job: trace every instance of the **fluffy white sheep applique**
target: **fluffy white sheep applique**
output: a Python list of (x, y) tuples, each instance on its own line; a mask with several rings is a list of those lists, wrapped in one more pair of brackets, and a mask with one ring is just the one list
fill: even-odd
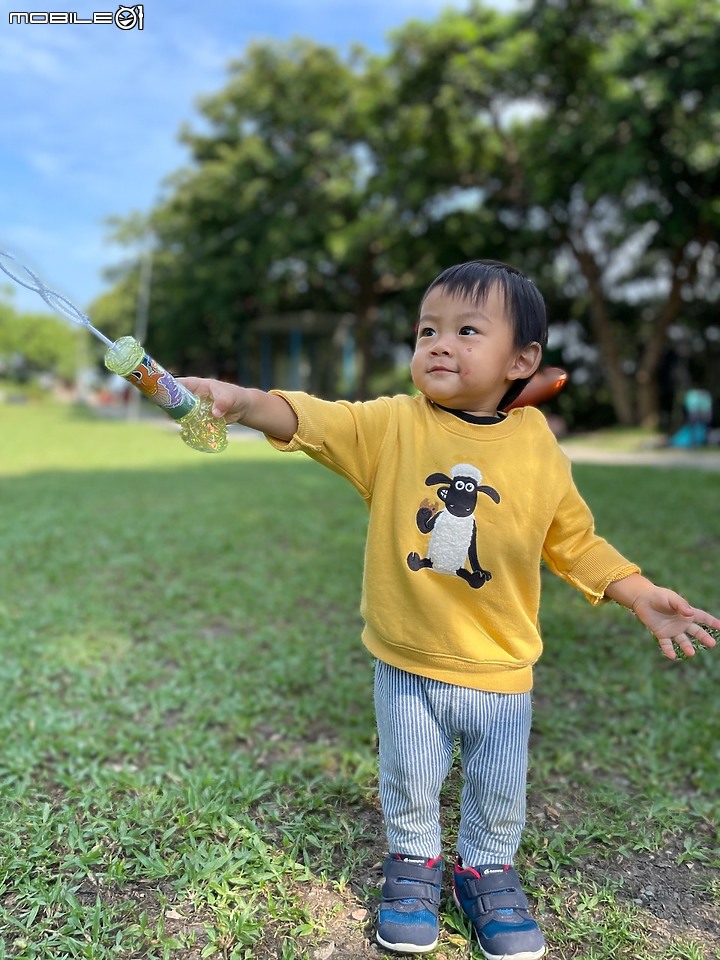
[[(483, 569), (479, 562), (477, 550), (477, 526), (473, 515), (477, 504), (478, 494), (482, 493), (498, 504), (501, 497), (494, 488), (482, 484), (482, 472), (471, 464), (458, 464), (452, 467), (450, 476), (436, 472), (425, 479), (426, 486), (442, 485), (437, 491), (446, 508), (436, 512), (425, 502), (416, 514), (416, 523), (421, 533), (430, 534), (427, 555), (424, 559), (416, 552), (411, 552), (406, 559), (409, 567), (413, 572), (428, 567), (438, 573), (460, 576), (473, 588), (478, 588), (492, 578), (490, 571)], [(466, 560), (470, 565), (470, 571), (466, 567)]]

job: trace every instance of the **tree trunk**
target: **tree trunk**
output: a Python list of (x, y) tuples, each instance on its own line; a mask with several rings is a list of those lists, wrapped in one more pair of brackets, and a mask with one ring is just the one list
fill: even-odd
[(588, 285), (590, 296), (590, 319), (610, 387), (613, 407), (618, 422), (624, 426), (632, 426), (635, 420), (629, 381), (622, 367), (622, 358), (619, 351), (610, 313), (602, 288), (598, 265), (590, 252), (573, 244), (573, 251)]
[(365, 400), (369, 398), (369, 384), (372, 367), (372, 354), (374, 330), (378, 314), (374, 272), (375, 259), (372, 251), (368, 249), (363, 260), (359, 273), (356, 278), (359, 286), (356, 302), (356, 347), (359, 353), (359, 374), (357, 384), (357, 400)]
[[(679, 248), (673, 255), (673, 272), (671, 286), (668, 296), (648, 337), (645, 342), (636, 374), (639, 420), (642, 425), (656, 429), (659, 423), (659, 393), (658, 374), (667, 338), (668, 327), (679, 317), (682, 305), (682, 290), (683, 284), (693, 279), (697, 271), (697, 259), (687, 264), (684, 260), (684, 248)], [(683, 266), (686, 266), (685, 274), (681, 276)]]

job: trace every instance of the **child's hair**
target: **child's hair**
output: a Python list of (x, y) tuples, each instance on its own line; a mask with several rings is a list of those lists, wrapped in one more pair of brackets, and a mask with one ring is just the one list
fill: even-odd
[[(515, 348), (522, 349), (535, 341), (545, 348), (548, 336), (547, 319), (544, 300), (534, 283), (517, 269), (503, 262), (494, 260), (474, 260), (447, 268), (437, 276), (427, 288), (421, 301), (421, 305), (432, 290), (442, 286), (450, 296), (469, 299), (476, 307), (485, 302), (490, 291), (497, 287), (501, 291), (509, 318), (513, 326)], [(503, 409), (516, 399), (530, 378), (515, 380), (500, 402), (499, 409)]]

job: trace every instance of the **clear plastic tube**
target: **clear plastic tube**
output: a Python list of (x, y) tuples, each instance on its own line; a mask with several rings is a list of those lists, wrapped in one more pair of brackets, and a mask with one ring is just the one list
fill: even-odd
[(104, 362), (108, 370), (124, 378), (177, 422), (181, 428), (180, 436), (187, 445), (198, 451), (212, 453), (222, 452), (227, 446), (227, 427), (225, 421), (212, 415), (212, 400), (197, 398), (145, 352), (141, 344), (134, 337), (126, 336), (115, 341), (107, 351)]

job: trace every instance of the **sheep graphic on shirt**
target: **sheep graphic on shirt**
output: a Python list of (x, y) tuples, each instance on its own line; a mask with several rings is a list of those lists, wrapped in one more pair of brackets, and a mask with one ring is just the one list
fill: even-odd
[[(438, 488), (438, 496), (443, 500), (445, 509), (435, 512), (427, 505), (423, 504), (417, 512), (416, 521), (419, 531), (430, 534), (427, 556), (423, 558), (416, 552), (411, 552), (407, 558), (408, 567), (414, 572), (427, 567), (439, 573), (459, 576), (474, 588), (478, 588), (492, 578), (490, 571), (483, 569), (479, 562), (477, 551), (477, 527), (473, 516), (479, 493), (483, 493), (496, 503), (500, 503), (500, 496), (494, 488), (482, 484), (482, 473), (470, 464), (457, 464), (452, 468), (450, 476), (440, 473), (435, 473), (425, 479), (426, 485), (447, 484)], [(470, 570), (466, 569), (466, 561), (470, 562)]]

